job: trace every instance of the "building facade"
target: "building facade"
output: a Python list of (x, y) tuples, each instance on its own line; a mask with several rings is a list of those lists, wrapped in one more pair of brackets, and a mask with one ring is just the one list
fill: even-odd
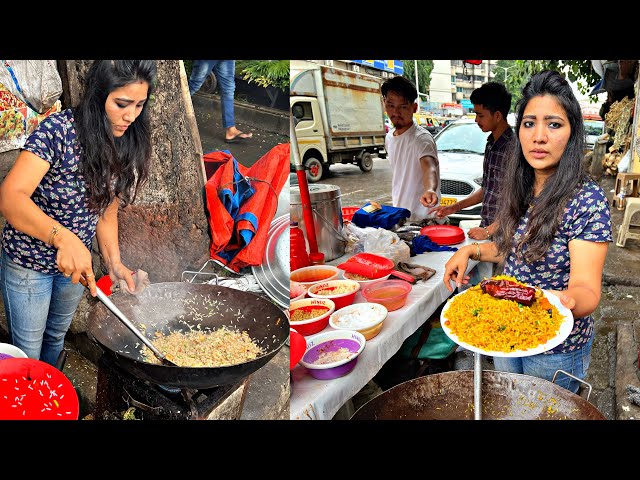
[[(494, 78), (498, 60), (482, 60), (481, 64), (477, 65), (466, 63), (462, 60), (433, 60), (434, 66), (431, 75), (428, 98), (420, 98), (420, 109), (442, 114), (463, 114), (472, 110), (472, 106), (469, 100), (472, 91)], [(352, 71), (365, 73), (386, 78), (401, 75), (403, 70), (402, 61), (396, 60), (309, 60), (316, 63)], [(419, 89), (424, 92), (424, 87)], [(457, 104), (457, 108), (452, 107)]]

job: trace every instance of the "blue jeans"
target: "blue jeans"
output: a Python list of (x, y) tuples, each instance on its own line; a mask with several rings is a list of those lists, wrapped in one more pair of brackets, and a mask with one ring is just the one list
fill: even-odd
[(199, 90), (209, 74), (213, 71), (218, 83), (221, 100), (222, 123), (225, 129), (235, 125), (234, 112), (235, 70), (235, 60), (194, 60), (190, 77), (188, 82), (190, 95), (192, 95)]
[(39, 359), (54, 366), (64, 346), (64, 339), (78, 305), (84, 293), (84, 288), (80, 283), (74, 284), (60, 273), (53, 275), (41, 273), (21, 266), (12, 261), (2, 248), (0, 266), (0, 282), (11, 343), (25, 352), (29, 358)]
[[(591, 350), (593, 339), (593, 335), (586, 345), (579, 350), (567, 353), (549, 354), (539, 354), (526, 357), (515, 358), (497, 357), (493, 357), (495, 370), (511, 373), (523, 374), (541, 378), (551, 382), (556, 371), (563, 370), (578, 378), (583, 379), (586, 375), (589, 366)], [(577, 393), (580, 385), (578, 381), (559, 372), (554, 383), (574, 393)]]

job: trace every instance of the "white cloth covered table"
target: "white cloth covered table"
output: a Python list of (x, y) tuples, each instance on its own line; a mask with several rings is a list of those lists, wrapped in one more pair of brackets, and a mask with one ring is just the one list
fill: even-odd
[[(366, 342), (365, 348), (358, 358), (355, 368), (345, 376), (329, 380), (319, 380), (312, 377), (304, 366), (298, 364), (291, 372), (292, 376), (290, 404), (290, 418), (295, 420), (310, 419), (331, 419), (342, 406), (366, 385), (392, 356), (398, 351), (405, 340), (416, 331), (451, 294), (446, 288), (442, 280), (446, 262), (456, 252), (445, 251), (441, 252), (428, 252), (412, 257), (407, 261), (435, 269), (436, 273), (429, 280), (415, 282), (405, 305), (400, 309), (389, 313), (379, 334)], [(493, 264), (489, 263), (470, 261), (468, 271), (477, 265), (480, 278), (491, 276)], [(366, 301), (360, 292), (357, 292), (354, 303), (360, 303)], [(349, 258), (349, 254), (329, 263), (337, 265)], [(475, 241), (467, 237), (464, 242), (453, 246), (459, 247), (469, 244)], [(334, 329), (328, 325), (323, 332)]]

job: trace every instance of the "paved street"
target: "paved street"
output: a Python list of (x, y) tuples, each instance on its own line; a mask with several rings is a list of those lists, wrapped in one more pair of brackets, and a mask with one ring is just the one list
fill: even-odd
[(252, 165), (275, 145), (288, 142), (290, 137), (283, 134), (282, 128), (274, 128), (286, 120), (288, 125), (287, 112), (278, 111), (264, 108), (259, 110), (253, 107), (236, 102), (235, 116), (237, 128), (246, 133), (253, 133), (253, 137), (231, 144), (225, 142), (225, 132), (222, 126), (219, 96), (210, 94), (197, 93), (192, 96), (192, 101), (199, 130), (203, 154), (215, 150), (229, 150), (239, 163), (248, 167)]

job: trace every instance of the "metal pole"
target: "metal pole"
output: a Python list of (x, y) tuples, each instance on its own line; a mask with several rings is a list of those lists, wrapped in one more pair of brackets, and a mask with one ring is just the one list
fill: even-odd
[(480, 353), (474, 352), (474, 420), (481, 420), (482, 418), (482, 356)]

